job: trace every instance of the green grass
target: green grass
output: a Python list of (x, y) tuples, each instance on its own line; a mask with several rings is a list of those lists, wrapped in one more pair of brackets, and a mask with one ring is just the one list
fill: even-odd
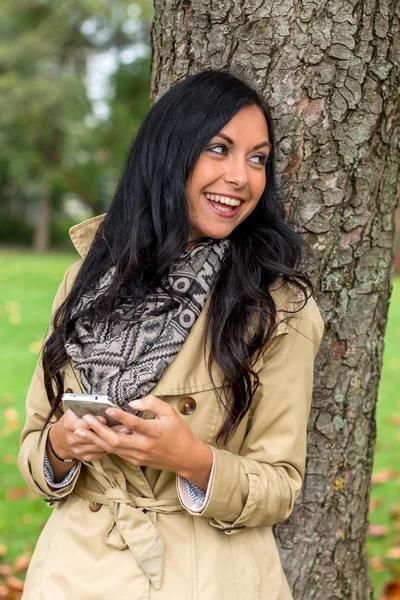
[(19, 435), (23, 423), (26, 392), (37, 361), (39, 348), (47, 329), (53, 298), (63, 275), (68, 266), (77, 259), (77, 255), (56, 255), (38, 256), (33, 254), (17, 253), (13, 254), (1, 253), (0, 258), (0, 361), (1, 368), (0, 385), (0, 459), (2, 463), (0, 478), (0, 540), (8, 550), (7, 559), (13, 559), (26, 549), (32, 549), (44, 523), (50, 514), (50, 510), (42, 499), (25, 494), (26, 487), (16, 465), (19, 443)]
[[(52, 301), (66, 268), (77, 259), (76, 255), (65, 255), (55, 254), (44, 256), (21, 253), (1, 253), (0, 258), (0, 361), (1, 368), (0, 387), (0, 458), (2, 462), (0, 477), (0, 542), (7, 547), (7, 560), (11, 561), (25, 550), (32, 550), (42, 526), (48, 517), (50, 511), (43, 500), (29, 496), (16, 466), (20, 431), (24, 418), (24, 405), (27, 388), (37, 360), (40, 344), (47, 330)], [(393, 415), (400, 415), (400, 352), (400, 278), (395, 283), (391, 304), (385, 346), (384, 364), (380, 388), (377, 416), (378, 426), (378, 438), (374, 466), (374, 473), (389, 468), (397, 469), (400, 443), (400, 424), (393, 421)], [(369, 557), (382, 557), (382, 569), (380, 573), (371, 568), (371, 576), (376, 589), (377, 599), (384, 583), (395, 576), (400, 568), (400, 561), (384, 557), (388, 549), (400, 544), (400, 530), (395, 532), (395, 522), (390, 516), (391, 507), (400, 503), (400, 481), (398, 477), (373, 487), (372, 497), (377, 505), (371, 512), (370, 522), (387, 526), (390, 532), (382, 538), (370, 538), (368, 544)]]

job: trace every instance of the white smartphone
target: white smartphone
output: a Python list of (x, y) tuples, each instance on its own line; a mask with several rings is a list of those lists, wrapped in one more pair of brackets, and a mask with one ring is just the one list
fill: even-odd
[(121, 423), (112, 418), (105, 413), (106, 409), (109, 408), (117, 407), (119, 406), (106, 395), (98, 394), (84, 394), (64, 393), (62, 396), (62, 401), (67, 408), (73, 411), (76, 416), (80, 418), (87, 414), (105, 417), (109, 426), (116, 425), (120, 425)]
[[(108, 426), (117, 425), (121, 425), (121, 423), (112, 418), (105, 413), (106, 409), (114, 407), (121, 408), (109, 396), (100, 394), (84, 394), (64, 393), (62, 396), (62, 400), (65, 406), (73, 411), (75, 415), (81, 418), (86, 414), (90, 414), (96, 416), (102, 416), (106, 418)], [(127, 412), (144, 419), (151, 419), (155, 417), (155, 413), (149, 410), (143, 411), (128, 409)]]

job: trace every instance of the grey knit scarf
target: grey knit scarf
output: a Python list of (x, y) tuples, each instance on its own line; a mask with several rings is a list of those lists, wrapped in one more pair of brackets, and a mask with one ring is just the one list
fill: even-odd
[[(108, 395), (124, 409), (129, 409), (128, 401), (146, 396), (157, 383), (184, 343), (192, 327), (204, 306), (221, 267), (224, 255), (229, 244), (228, 240), (211, 240), (198, 243), (190, 249), (184, 251), (177, 262), (171, 267), (168, 279), (173, 289), (185, 295), (173, 303), (167, 294), (160, 290), (147, 298), (145, 303), (136, 308), (126, 302), (117, 309), (118, 318), (95, 324), (85, 317), (77, 319), (73, 336), (68, 339), (65, 345), (67, 353), (73, 360), (75, 369), (80, 371), (82, 385), (87, 393), (96, 393)], [(116, 268), (111, 268), (99, 281), (92, 291), (81, 298), (73, 314), (76, 314), (94, 302), (97, 297), (103, 293), (112, 280)]]

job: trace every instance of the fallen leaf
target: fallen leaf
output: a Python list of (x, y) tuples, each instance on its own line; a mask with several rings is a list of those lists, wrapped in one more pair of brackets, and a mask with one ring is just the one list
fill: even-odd
[(368, 562), (371, 568), (374, 572), (382, 572), (384, 569), (384, 565), (383, 561), (381, 557), (375, 556), (377, 557), (371, 557)]
[(0, 398), (0, 404), (5, 405), (9, 405), (13, 403), (13, 397), (10, 395), (1, 395)]
[(0, 567), (0, 577), (4, 577), (9, 575), (12, 573), (12, 569), (11, 565), (7, 564), (1, 564)]
[(5, 580), (6, 585), (13, 591), (18, 591), (22, 592), (24, 587), (24, 582), (21, 580), (13, 576), (8, 576)]
[(377, 509), (378, 507), (382, 505), (382, 501), (375, 498), (371, 498), (369, 504), (369, 511), (371, 512)]
[(3, 432), (8, 434), (12, 432), (20, 429), (20, 420), (19, 415), (16, 409), (12, 407), (7, 407), (3, 413), (5, 421), (5, 426), (4, 424)]
[(38, 354), (40, 351), (42, 347), (43, 343), (43, 339), (40, 339), (40, 340), (33, 342), (29, 345), (29, 349), (31, 353), (36, 354)]
[(400, 559), (400, 547), (398, 546), (396, 547), (391, 548), (387, 551), (386, 556), (387, 558), (396, 559)]
[(0, 600), (7, 600), (8, 596), (8, 589), (6, 586), (2, 585), (0, 585)]
[(5, 496), (6, 500), (18, 500), (22, 498), (29, 497), (33, 497), (32, 492), (25, 486), (16, 486), (12, 488), (11, 488), (6, 492)]
[(28, 524), (32, 522), (33, 518), (31, 514), (26, 514), (22, 515), (20, 520), (22, 524)]
[(375, 485), (387, 482), (396, 477), (397, 473), (397, 472), (392, 469), (385, 469), (379, 472), (373, 473), (371, 480), (372, 485)]
[(9, 464), (13, 465), (17, 464), (17, 457), (14, 455), (10, 453), (8, 453), (3, 455), (3, 461), (5, 464)]
[(20, 305), (18, 302), (12, 301), (8, 301), (4, 306), (5, 311), (7, 314), (9, 323), (13, 325), (18, 325), (22, 322), (22, 318), (20, 310)]
[(386, 420), (389, 422), (395, 425), (400, 426), (400, 415), (392, 415)]
[(399, 504), (395, 504), (390, 507), (390, 511), (389, 514), (392, 520), (399, 520), (400, 518), (400, 506)]
[(7, 549), (5, 545), (4, 544), (0, 544), (0, 556), (5, 556), (7, 553)]
[(382, 595), (380, 600), (400, 600), (400, 580), (393, 580), (388, 583), (383, 590), (383, 595)]
[(369, 527), (368, 531), (368, 535), (372, 537), (383, 537), (386, 535), (388, 535), (389, 531), (388, 527), (387, 527), (383, 525), (374, 524), (370, 524)]
[(14, 563), (14, 570), (17, 572), (26, 570), (28, 567), (30, 562), (31, 556), (30, 554), (26, 552), (17, 557)]

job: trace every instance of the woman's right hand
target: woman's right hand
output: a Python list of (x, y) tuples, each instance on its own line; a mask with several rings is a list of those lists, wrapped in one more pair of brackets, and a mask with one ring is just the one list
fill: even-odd
[[(89, 429), (88, 425), (85, 420), (78, 418), (71, 410), (67, 410), (61, 418), (52, 426), (49, 434), (51, 443), (56, 453), (63, 459), (70, 459), (75, 458), (79, 460), (88, 462), (99, 459), (105, 456), (107, 452), (80, 436), (73, 433), (78, 429), (82, 431)], [(105, 424), (107, 420), (103, 417), (97, 417), (101, 423)]]

